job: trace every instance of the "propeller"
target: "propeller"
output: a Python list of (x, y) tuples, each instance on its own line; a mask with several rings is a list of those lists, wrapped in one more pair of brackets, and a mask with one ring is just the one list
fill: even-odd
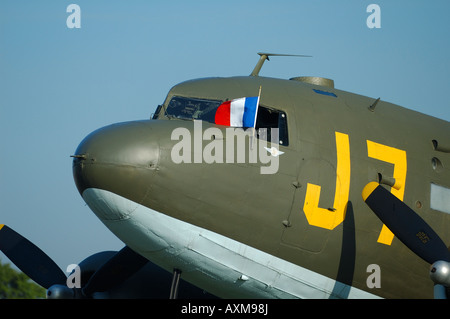
[(5, 225), (0, 225), (0, 250), (24, 273), (34, 281), (46, 289), (55, 284), (66, 285), (66, 275), (56, 264), (51, 258), (47, 256), (44, 252), (31, 242), (7, 226)]
[(364, 187), (362, 194), (363, 199), (371, 209), (389, 229), (393, 232), (396, 237), (418, 256), (431, 265), (430, 270), (430, 278), (438, 285), (444, 285), (448, 287), (450, 276), (449, 268), (450, 264), (450, 253), (446, 245), (435, 231), (416, 213), (407, 205), (382, 186), (375, 182), (371, 182)]
[(127, 246), (125, 246), (96, 271), (89, 280), (86, 285), (82, 290), (84, 295), (89, 296), (96, 292), (101, 292), (106, 291), (122, 283), (127, 279), (140, 270), (143, 266), (147, 264), (148, 260), (144, 257), (137, 253)]
[[(48, 290), (47, 295), (52, 298), (59, 297), (67, 298), (81, 295), (66, 286), (67, 278), (65, 274), (56, 264), (53, 260), (34, 244), (7, 226), (0, 224), (0, 249), (18, 268), (35, 282)], [(121, 284), (145, 265), (149, 260), (136, 253), (130, 247), (126, 246), (114, 255), (95, 272), (83, 288), (81, 297), (91, 297), (94, 292), (102, 292)]]

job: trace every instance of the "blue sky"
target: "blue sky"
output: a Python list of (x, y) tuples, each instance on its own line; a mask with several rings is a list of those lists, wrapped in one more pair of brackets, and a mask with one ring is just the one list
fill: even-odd
[[(8, 225), (27, 237), (49, 254), (63, 270), (70, 264), (79, 262), (89, 255), (102, 250), (118, 250), (123, 246), (90, 211), (79, 194), (73, 181), (70, 156), (84, 137), (95, 129), (116, 122), (149, 118), (157, 105), (162, 103), (171, 86), (188, 79), (215, 76), (249, 75), (258, 59), (257, 51), (313, 55), (308, 59), (274, 57), (262, 68), (261, 75), (283, 78), (305, 75), (323, 76), (334, 79), (336, 88), (384, 100), (450, 121), (449, 77), (450, 71), (450, 27), (448, 21), (450, 2), (446, 0), (420, 1), (364, 1), (360, 0), (260, 1), (235, 0), (219, 1), (23, 1), (1, 0), (0, 8), (0, 222)], [(73, 2), (81, 7), (81, 29), (68, 29), (66, 7)], [(368, 29), (366, 7), (372, 3), (379, 4), (381, 11), (381, 29)], [(0, 259), (5, 263), (6, 257), (0, 253)]]

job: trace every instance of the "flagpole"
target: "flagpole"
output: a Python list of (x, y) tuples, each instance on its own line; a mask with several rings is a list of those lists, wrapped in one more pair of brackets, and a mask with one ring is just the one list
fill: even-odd
[(253, 149), (253, 142), (255, 138), (256, 125), (258, 112), (262, 87), (260, 84), (259, 90), (255, 115), (253, 126), (252, 139), (251, 145), (251, 149)]

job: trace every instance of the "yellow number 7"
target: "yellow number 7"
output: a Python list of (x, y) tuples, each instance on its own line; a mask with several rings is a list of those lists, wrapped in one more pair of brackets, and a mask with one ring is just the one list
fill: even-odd
[[(391, 187), (391, 193), (399, 199), (403, 201), (407, 171), (407, 157), (405, 151), (367, 140), (368, 156), (389, 163), (394, 164), (394, 168), (393, 177), (395, 180), (396, 187)], [(383, 226), (377, 242), (382, 243), (387, 245), (391, 245), (394, 235), (384, 224)]]

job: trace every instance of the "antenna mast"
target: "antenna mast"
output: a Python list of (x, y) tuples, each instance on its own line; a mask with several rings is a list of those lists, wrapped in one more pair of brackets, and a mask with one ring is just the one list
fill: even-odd
[(269, 58), (269, 56), (282, 56), (301, 57), (311, 57), (313, 56), (305, 55), (299, 55), (283, 54), (267, 53), (263, 53), (259, 52), (258, 55), (260, 55), (260, 58), (258, 62), (250, 75), (251, 76), (258, 76), (261, 69), (265, 61), (266, 60), (270, 61)]

